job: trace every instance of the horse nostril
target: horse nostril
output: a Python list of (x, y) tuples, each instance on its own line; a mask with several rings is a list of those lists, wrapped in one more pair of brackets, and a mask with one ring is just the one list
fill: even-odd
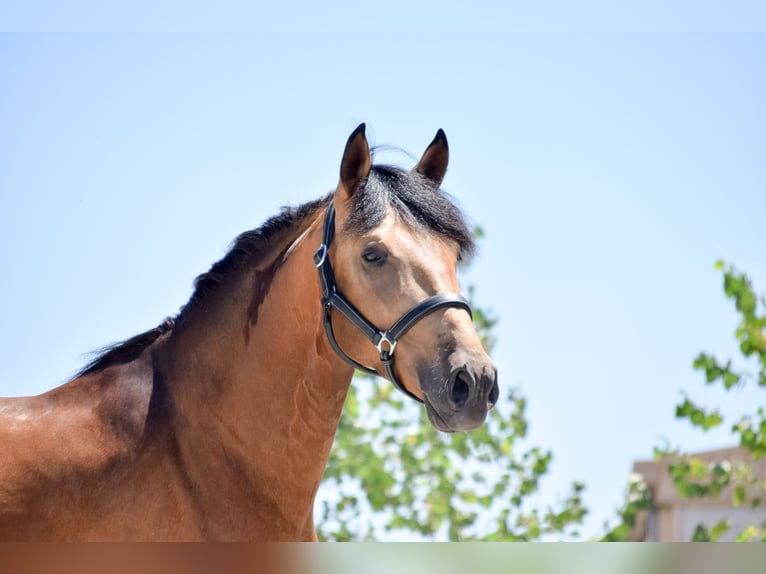
[(494, 407), (498, 400), (499, 396), (499, 387), (496, 379), (493, 384), (492, 388), (488, 397), (488, 405), (490, 409)]
[(455, 375), (451, 393), (451, 397), (452, 401), (457, 408), (464, 406), (468, 399), (470, 394), (470, 385), (472, 382), (472, 377), (464, 369), (460, 369)]

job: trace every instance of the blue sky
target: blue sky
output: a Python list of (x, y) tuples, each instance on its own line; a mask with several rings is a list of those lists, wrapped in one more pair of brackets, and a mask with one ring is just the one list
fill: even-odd
[[(585, 534), (597, 534), (620, 502), (632, 461), (648, 457), (665, 436), (672, 444), (695, 450), (731, 444), (727, 430), (704, 435), (673, 419), (682, 388), (703, 404), (719, 404), (730, 413), (754, 412), (764, 399), (748, 387), (724, 396), (704, 386), (690, 364), (700, 349), (734, 357), (736, 314), (724, 298), (714, 260), (724, 258), (750, 274), (760, 292), (766, 292), (766, 106), (766, 37), (760, 33), (763, 12), (742, 12), (735, 3), (725, 10), (599, 11), (593, 2), (577, 13), (559, 6), (549, 20), (510, 4), (404, 8), (339, 5), (336, 10), (297, 9), (294, 27), (285, 8), (251, 9), (242, 21), (210, 18), (215, 34), (3, 34), (0, 38), (0, 316), (0, 395), (36, 394), (64, 381), (84, 363), (83, 353), (155, 326), (187, 301), (193, 278), (221, 256), (237, 233), (257, 226), (282, 206), (311, 200), (334, 187), (345, 137), (363, 120), (374, 143), (396, 145), (418, 156), (440, 127), (450, 139), (451, 164), (444, 186), (487, 235), (465, 281), (475, 284), (477, 301), (499, 315), (497, 359), (502, 386), (516, 386), (529, 399), (530, 442), (553, 450), (555, 459), (540, 502), (555, 500), (573, 479), (585, 481), (591, 514)], [(0, 6), (4, 30), (204, 30), (206, 21), (169, 9), (137, 16), (105, 10), (76, 21), (77, 11), (56, 15), (54, 3), (28, 3), (24, 13)], [(28, 17), (37, 4), (48, 6), (50, 17)], [(408, 164), (407, 155), (386, 155), (380, 159)]]

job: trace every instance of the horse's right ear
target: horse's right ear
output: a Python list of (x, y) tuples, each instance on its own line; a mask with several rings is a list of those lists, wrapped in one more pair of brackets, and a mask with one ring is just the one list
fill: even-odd
[(367, 178), (371, 169), (371, 158), (369, 146), (365, 134), (365, 124), (361, 123), (352, 133), (347, 142), (341, 163), (340, 174), (340, 183), (338, 191), (345, 194), (346, 199), (350, 198), (356, 191), (361, 181)]

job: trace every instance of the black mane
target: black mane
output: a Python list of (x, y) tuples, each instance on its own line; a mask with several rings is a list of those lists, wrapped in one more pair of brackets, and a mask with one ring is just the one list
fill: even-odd
[(97, 356), (84, 367), (75, 377), (79, 377), (96, 372), (113, 365), (122, 364), (135, 360), (140, 354), (161, 336), (173, 330), (177, 324), (183, 322), (192, 310), (199, 307), (216, 285), (234, 272), (249, 255), (258, 253), (277, 235), (303, 220), (329, 202), (330, 194), (322, 198), (297, 207), (284, 206), (279, 214), (270, 218), (260, 227), (240, 234), (234, 241), (226, 255), (212, 266), (210, 270), (198, 276), (194, 282), (194, 290), (192, 296), (176, 317), (167, 318), (161, 325), (124, 341), (109, 345), (94, 352)]
[[(474, 249), (474, 240), (459, 209), (426, 178), (416, 173), (389, 166), (378, 165), (373, 167), (368, 177), (354, 194), (351, 213), (344, 229), (352, 233), (363, 233), (377, 227), (383, 220), (388, 206), (392, 206), (405, 220), (456, 241), (461, 248), (461, 258), (470, 255)], [(95, 352), (97, 356), (78, 373), (76, 377), (92, 374), (108, 367), (133, 361), (162, 335), (170, 332), (189, 315), (190, 311), (200, 306), (215, 287), (237, 270), (246, 259), (261, 252), (278, 235), (305, 220), (330, 201), (332, 193), (298, 207), (284, 207), (279, 214), (270, 218), (259, 228), (245, 232), (238, 236), (225, 256), (196, 278), (192, 296), (176, 317), (170, 317), (157, 327), (124, 341), (103, 348)]]

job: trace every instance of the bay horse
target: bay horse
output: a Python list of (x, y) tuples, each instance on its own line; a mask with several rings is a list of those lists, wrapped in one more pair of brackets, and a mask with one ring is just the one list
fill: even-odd
[(334, 192), (299, 207), (285, 208), (259, 228), (240, 234), (226, 256), (197, 278), (193, 295), (177, 316), (144, 333), (105, 349), (70, 382), (38, 396), (0, 399), (0, 540), (164, 540), (221, 540), (274, 541), (315, 540), (313, 501), (326, 465), (354, 368), (380, 374), (424, 406), (434, 427), (448, 433), (480, 427), (498, 397), (497, 374), (473, 327), (468, 302), (457, 293), (456, 263), (475, 246), (462, 214), (439, 188), (448, 164), (448, 143), (441, 129), (412, 171), (373, 163), (363, 123), (349, 137), (341, 160), (340, 179)]

